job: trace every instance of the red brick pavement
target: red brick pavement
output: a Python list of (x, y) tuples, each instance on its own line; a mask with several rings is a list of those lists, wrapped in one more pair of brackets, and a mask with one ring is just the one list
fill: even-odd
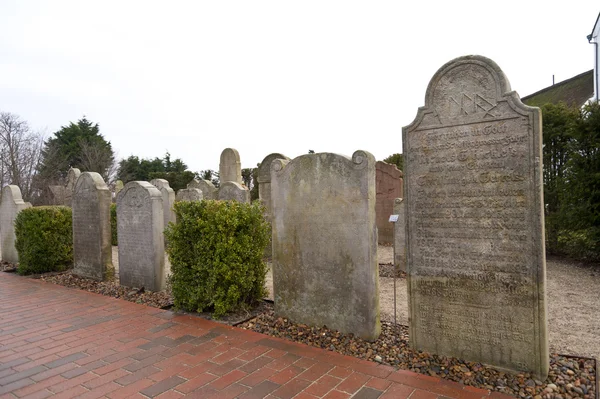
[(0, 273), (0, 399), (15, 398), (181, 398), (295, 398), (414, 399), (457, 398), (462, 399), (496, 398), (501, 399), (511, 397), (358, 359), (194, 317), (148, 307), (121, 300), (55, 285), (6, 273)]

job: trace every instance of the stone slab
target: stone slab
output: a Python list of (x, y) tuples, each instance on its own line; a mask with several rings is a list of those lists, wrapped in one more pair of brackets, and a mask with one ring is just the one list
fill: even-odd
[(393, 164), (389, 164), (379, 160), (376, 164), (376, 220), (378, 231), (378, 242), (381, 244), (393, 244), (394, 240), (394, 232), (393, 225), (389, 221), (389, 216), (393, 213), (394, 199), (403, 197), (403, 187), (402, 172)]
[(219, 177), (221, 185), (226, 182), (232, 181), (240, 184), (244, 184), (243, 183), (241, 172), (241, 164), (239, 152), (235, 149), (231, 148), (227, 148), (222, 151), (220, 158), (219, 171)]
[(202, 190), (203, 199), (212, 200), (216, 199), (217, 195), (217, 189), (211, 181), (202, 179), (198, 180), (195, 179), (188, 183), (187, 188), (196, 188)]
[(175, 223), (176, 219), (175, 213), (173, 207), (176, 197), (174, 190), (170, 186), (169, 182), (165, 179), (154, 179), (149, 182), (157, 188), (158, 188), (161, 193), (163, 200), (163, 208), (164, 226), (166, 229), (170, 222)]
[(1, 189), (0, 208), (0, 242), (1, 260), (14, 264), (18, 263), (18, 253), (15, 247), (16, 238), (15, 233), (14, 222), (19, 212), (24, 209), (31, 207), (31, 204), (23, 201), (20, 189), (17, 185), (8, 185)]
[(393, 224), (394, 232), (394, 249), (393, 253), (394, 259), (394, 265), (400, 270), (406, 272), (406, 225), (405, 204), (402, 198), (398, 198), (394, 199), (393, 214), (398, 216), (398, 220)]
[(71, 207), (72, 203), (72, 198), (76, 182), (78, 178), (81, 174), (81, 171), (77, 168), (70, 168), (67, 175), (67, 180), (65, 188), (65, 194), (64, 201), (65, 199), (64, 205)]
[(238, 183), (232, 181), (228, 181), (221, 184), (218, 191), (217, 198), (219, 200), (232, 200), (244, 203), (251, 203), (250, 192), (245, 186)]
[(176, 196), (176, 200), (177, 202), (182, 201), (199, 201), (203, 200), (203, 193), (200, 189), (196, 188), (186, 188), (188, 189), (183, 189), (179, 190)]

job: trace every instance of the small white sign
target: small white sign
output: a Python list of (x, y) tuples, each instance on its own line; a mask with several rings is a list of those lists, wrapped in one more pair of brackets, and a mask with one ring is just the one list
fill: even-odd
[(389, 223), (390, 222), (394, 223), (398, 221), (399, 215), (395, 214), (397, 215), (390, 215), (389, 219)]

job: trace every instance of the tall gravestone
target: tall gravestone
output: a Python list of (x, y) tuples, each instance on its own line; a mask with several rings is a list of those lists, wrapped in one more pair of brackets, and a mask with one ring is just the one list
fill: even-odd
[(81, 174), (81, 171), (77, 168), (70, 168), (67, 175), (67, 180), (64, 193), (64, 201), (65, 199), (64, 205), (71, 207), (72, 205), (72, 199), (76, 181)]
[(393, 210), (393, 214), (398, 216), (397, 222), (393, 223), (394, 235), (394, 265), (400, 270), (406, 272), (406, 237), (405, 230), (406, 232), (405, 215), (405, 205), (402, 198), (396, 198), (394, 201)]
[(259, 198), (265, 209), (265, 217), (269, 222), (271, 219), (271, 164), (275, 159), (290, 160), (288, 157), (279, 153), (273, 153), (266, 156), (260, 164), (258, 171), (257, 181), (259, 186)]
[(126, 184), (117, 197), (117, 218), (119, 257), (119, 276), (121, 285), (132, 287), (143, 287), (152, 291), (159, 291), (164, 288), (165, 282), (163, 277), (164, 271), (164, 224), (162, 196), (159, 190), (148, 182), (140, 181), (133, 181)]
[(218, 191), (217, 198), (219, 200), (232, 200), (244, 203), (251, 203), (250, 191), (245, 187), (238, 183), (232, 181), (228, 181), (221, 184)]
[(176, 200), (177, 202), (182, 201), (199, 201), (203, 200), (203, 193), (200, 189), (196, 188), (186, 188), (188, 189), (183, 189), (179, 190), (176, 196)]
[(217, 189), (211, 181), (207, 180), (202, 180), (204, 179), (198, 180), (195, 179), (188, 183), (187, 188), (189, 189), (193, 188), (202, 190), (203, 199), (212, 200), (216, 199), (217, 193)]
[(15, 185), (7, 185), (1, 190), (0, 209), (0, 237), (1, 259), (4, 261), (15, 264), (19, 262), (18, 254), (15, 245), (16, 238), (15, 233), (14, 222), (19, 212), (24, 209), (31, 207), (31, 204), (23, 201), (20, 189)]
[(72, 201), (72, 215), (73, 237), (74, 274), (101, 281), (110, 278), (114, 273), (112, 262), (111, 229), (110, 222), (110, 206), (112, 202), (112, 194), (100, 175), (95, 172), (84, 172), (78, 178), (75, 185)]
[(542, 179), (542, 153), (541, 112), (523, 104), (496, 63), (482, 56), (466, 56), (451, 61), (440, 68), (429, 83), (424, 106), (420, 108), (413, 123), (403, 129), (406, 216), (407, 224), (407, 258), (410, 323), (410, 341), (414, 348), (448, 356), (455, 356), (513, 371), (531, 371), (542, 380), (547, 376), (549, 364), (547, 325)]
[(319, 326), (323, 325), (370, 340), (376, 339), (380, 332), (377, 251), (377, 237), (375, 219), (375, 158), (369, 153), (357, 150), (351, 158), (331, 153), (309, 154), (298, 157), (290, 161), (278, 159), (271, 164), (273, 273), (275, 311), (278, 316), (285, 317), (300, 323)]
[(403, 197), (403, 187), (402, 172), (393, 164), (389, 164), (379, 160), (376, 164), (376, 217), (378, 232), (378, 242), (381, 244), (393, 244), (394, 240), (394, 235), (393, 225), (389, 221), (389, 216), (393, 214), (394, 200)]
[(221, 154), (220, 158), (219, 171), (219, 177), (221, 184), (230, 181), (235, 182), (239, 184), (243, 183), (242, 179), (241, 170), (241, 163), (239, 153), (237, 150), (230, 148), (226, 148)]
[(165, 179), (154, 179), (149, 182), (157, 188), (158, 188), (161, 193), (163, 201), (163, 207), (164, 227), (167, 228), (169, 222), (175, 223), (176, 221), (175, 213), (173, 207), (175, 200), (176, 196), (174, 190), (170, 187), (169, 182)]

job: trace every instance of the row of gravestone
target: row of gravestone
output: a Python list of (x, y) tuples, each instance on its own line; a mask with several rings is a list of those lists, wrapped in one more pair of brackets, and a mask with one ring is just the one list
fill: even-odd
[[(478, 56), (468, 56), (455, 59), (440, 68), (427, 87), (425, 106), (420, 108), (413, 123), (403, 129), (406, 186), (404, 199), (393, 202), (405, 220), (395, 226), (396, 236), (405, 239), (410, 341), (415, 349), (486, 363), (511, 371), (532, 371), (540, 380), (547, 376), (549, 364), (546, 308), (541, 149), (541, 115), (539, 109), (524, 106), (499, 67), (491, 60)], [(272, 223), (273, 283), (276, 314), (304, 324), (323, 325), (373, 341), (380, 334), (377, 251), (376, 188), (377, 173), (374, 157), (366, 151), (356, 151), (351, 158), (329, 153), (307, 154), (291, 160), (275, 153), (259, 169), (259, 189)], [(163, 206), (161, 192), (149, 183), (131, 182), (124, 188), (117, 199), (120, 268), (126, 266), (120, 274), (123, 284), (159, 289), (161, 285)], [(155, 264), (154, 273), (147, 275), (125, 264)]]

